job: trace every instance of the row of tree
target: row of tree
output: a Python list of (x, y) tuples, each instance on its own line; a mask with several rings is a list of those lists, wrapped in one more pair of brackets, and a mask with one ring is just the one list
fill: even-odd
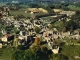
[(57, 55), (52, 54), (52, 52), (45, 47), (43, 46), (41, 47), (37, 46), (33, 46), (35, 47), (22, 51), (23, 50), (18, 50), (14, 52), (12, 56), (12, 60), (69, 60), (68, 57), (62, 54), (55, 54)]

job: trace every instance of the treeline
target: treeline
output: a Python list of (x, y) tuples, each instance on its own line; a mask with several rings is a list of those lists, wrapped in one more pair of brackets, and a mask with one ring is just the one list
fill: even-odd
[[(56, 9), (54, 8), (61, 9), (69, 10), (70, 9), (66, 7), (70, 4), (66, 3), (54, 4), (53, 3), (49, 4), (43, 3), (38, 3), (34, 2), (32, 3), (7, 3), (6, 5), (10, 6), (14, 6), (18, 8), (19, 6), (19, 10), (21, 8), (28, 8), (26, 6), (30, 7), (31, 8), (43, 8), (47, 10), (51, 13), (53, 11), (50, 9)], [(23, 5), (25, 6), (22, 6)]]
[(42, 47), (36, 46), (34, 47), (29, 49), (22, 51), (24, 50), (18, 50), (13, 53), (11, 60), (56, 60), (54, 59), (59, 60), (69, 60), (68, 57), (62, 54), (57, 54), (55, 55), (49, 50), (45, 47)]

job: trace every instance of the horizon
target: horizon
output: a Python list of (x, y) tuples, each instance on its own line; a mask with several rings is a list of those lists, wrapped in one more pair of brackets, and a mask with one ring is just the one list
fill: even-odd
[(80, 2), (80, 0), (0, 0), (0, 2), (4, 2), (2, 3), (6, 2), (10, 2), (14, 1), (15, 3), (15, 1), (22, 2), (30, 2), (28, 1), (33, 2), (51, 2), (56, 3), (54, 2), (59, 3), (63, 2), (66, 3), (70, 3), (77, 2), (75, 3)]

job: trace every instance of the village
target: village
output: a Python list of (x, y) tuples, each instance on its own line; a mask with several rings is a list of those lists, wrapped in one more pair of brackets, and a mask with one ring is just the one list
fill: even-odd
[[(46, 42), (42, 45), (45, 46), (45, 44), (47, 44), (47, 48), (53, 52), (54, 54), (58, 54), (60, 50), (60, 47), (61, 43), (66, 43), (63, 45), (80, 45), (80, 43), (71, 42), (74, 41), (72, 40), (79, 41), (80, 39), (80, 31), (78, 30), (74, 30), (73, 32), (69, 31), (63, 32), (64, 31), (60, 31), (55, 27), (51, 26), (52, 23), (54, 22), (54, 23), (58, 21), (58, 22), (66, 20), (66, 21), (70, 21), (72, 19), (70, 18), (73, 14), (74, 15), (77, 13), (74, 11), (66, 11), (58, 9), (54, 9), (54, 13), (55, 12), (58, 14), (53, 14), (50, 16), (46, 16), (49, 17), (48, 19), (45, 17), (36, 18), (34, 17), (36, 13), (37, 14), (43, 12), (47, 13), (47, 11), (45, 11), (41, 8), (31, 8), (33, 9), (29, 8), (25, 11), (24, 11), (26, 15), (26, 13), (30, 13), (32, 17), (33, 18), (23, 18), (19, 19), (14, 17), (15, 16), (9, 16), (10, 12), (9, 14), (10, 9), (8, 7), (4, 7), (3, 11), (1, 11), (0, 23), (0, 27), (1, 31), (0, 29), (2, 35), (0, 37), (0, 49), (1, 49), (8, 46), (16, 48), (20, 45), (21, 47), (21, 45), (25, 47), (25, 48), (29, 48), (27, 47), (31, 48), (35, 45), (39, 45), (44, 42)], [(70, 40), (68, 42), (66, 39), (66, 38)], [(44, 11), (41, 11), (42, 10)]]

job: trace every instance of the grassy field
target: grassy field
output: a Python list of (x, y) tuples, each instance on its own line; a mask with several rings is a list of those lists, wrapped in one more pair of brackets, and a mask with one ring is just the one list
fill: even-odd
[(4, 48), (0, 49), (0, 59), (5, 60), (10, 60), (11, 55), (12, 53), (11, 48)]
[(74, 56), (80, 56), (80, 46), (73, 46), (65, 45), (67, 46), (63, 46), (62, 49), (61, 53), (65, 55), (70, 59), (68, 60), (74, 60)]
[(13, 10), (15, 11), (10, 11), (10, 14), (15, 16), (18, 15), (22, 15), (26, 17), (30, 17), (32, 15), (29, 13), (25, 13), (25, 10)]
[(70, 8), (72, 10), (79, 10), (80, 12), (80, 7), (76, 7), (75, 5), (69, 5), (68, 8)]
[(15, 50), (13, 51), (11, 47), (7, 47), (0, 49), (0, 60), (11, 60), (12, 54)]

